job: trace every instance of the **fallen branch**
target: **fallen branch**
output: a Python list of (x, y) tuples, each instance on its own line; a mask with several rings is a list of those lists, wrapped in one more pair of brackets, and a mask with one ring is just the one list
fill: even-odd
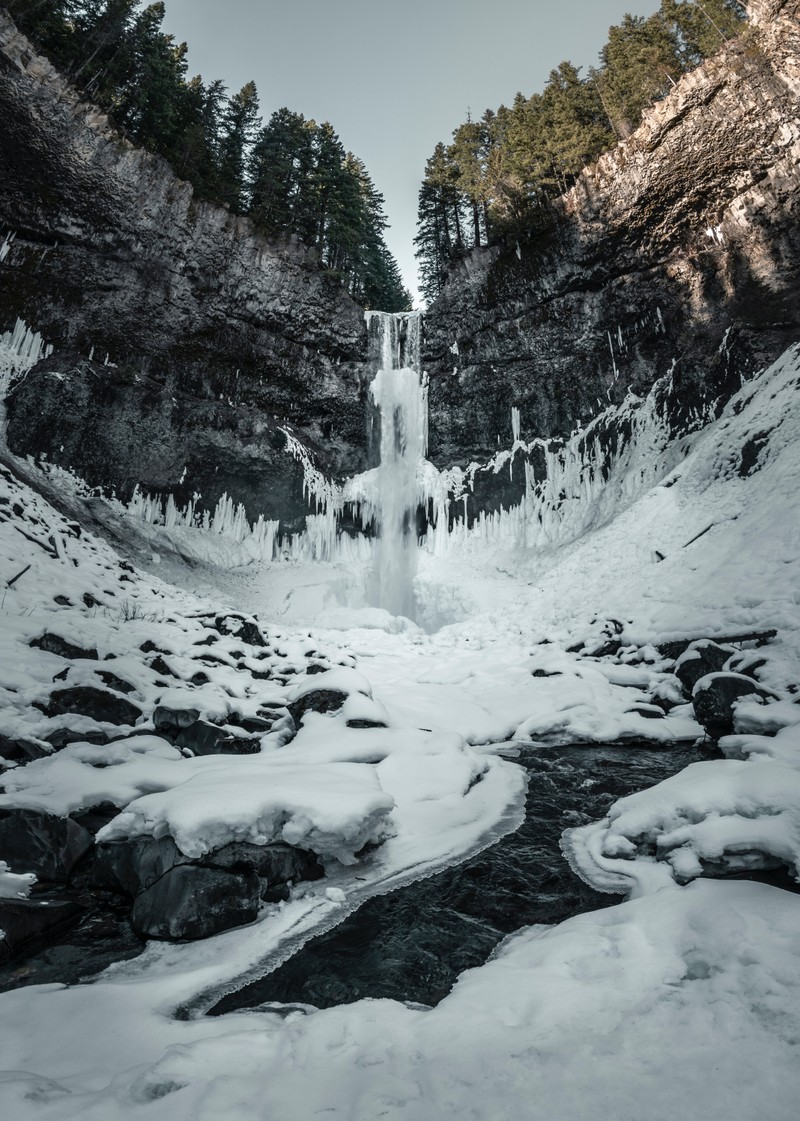
[(12, 578), (8, 580), (6, 586), (9, 588), (13, 586), (32, 566), (29, 564), (19, 572)]

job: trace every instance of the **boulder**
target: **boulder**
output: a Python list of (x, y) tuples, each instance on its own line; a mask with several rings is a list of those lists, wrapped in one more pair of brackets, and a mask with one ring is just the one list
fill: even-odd
[(261, 881), (255, 873), (240, 873), (188, 864), (180, 864), (173, 867), (149, 887), (140, 892), (135, 899), (132, 916), (133, 929), (142, 937), (172, 941), (201, 939), (253, 921), (257, 917), (260, 904)]
[(24, 763), (47, 756), (49, 752), (39, 744), (24, 738), (9, 737), (0, 732), (0, 757), (10, 762)]
[(260, 740), (256, 738), (235, 736), (220, 727), (202, 720), (196, 720), (193, 724), (180, 730), (174, 741), (178, 748), (191, 750), (195, 756), (226, 754), (242, 755), (258, 753), (261, 749)]
[(230, 870), (255, 872), (268, 887), (299, 880), (315, 880), (324, 877), (324, 869), (314, 853), (283, 843), (260, 845), (244, 842), (233, 842), (203, 857), (203, 862), (213, 866)]
[(319, 688), (306, 692), (288, 705), (289, 712), (297, 726), (305, 714), (310, 711), (321, 713), (338, 712), (347, 700), (349, 693), (336, 689)]
[(31, 641), (30, 646), (41, 649), (58, 656), (72, 660), (81, 659), (98, 660), (98, 653), (96, 649), (85, 649), (55, 634), (45, 632), (42, 636)]
[(50, 695), (49, 702), (44, 711), (50, 716), (74, 713), (88, 716), (99, 722), (106, 722), (119, 725), (134, 725), (142, 715), (142, 710), (130, 701), (108, 690), (89, 686), (76, 686), (69, 688), (56, 690)]
[(68, 817), (60, 817), (31, 809), (13, 807), (0, 809), (0, 858), (6, 861), (13, 872), (34, 872), (42, 881), (66, 882), (78, 861), (93, 846), (93, 838), (90, 832)]
[(97, 844), (92, 879), (98, 885), (133, 896), (152, 885), (175, 866), (189, 863), (189, 859), (179, 850), (172, 838), (168, 836), (158, 839), (148, 836), (140, 836), (120, 841), (102, 842)]
[(215, 618), (214, 625), (219, 633), (229, 637), (236, 638), (251, 646), (263, 647), (267, 645), (255, 621), (236, 615), (219, 615)]
[(197, 708), (175, 709), (164, 706), (157, 706), (154, 711), (153, 718), (155, 729), (158, 733), (172, 737), (176, 736), (181, 730), (191, 725), (198, 720), (200, 714)]
[(765, 701), (774, 696), (747, 676), (726, 672), (714, 672), (703, 677), (695, 684), (692, 699), (695, 717), (712, 739), (716, 740), (734, 732), (734, 707), (737, 701), (747, 696), (754, 696)]
[(702, 677), (722, 670), (728, 660), (736, 651), (731, 646), (722, 646), (708, 639), (693, 641), (677, 659), (673, 672), (690, 696), (696, 684)]
[(16, 898), (0, 898), (0, 931), (5, 937), (0, 936), (0, 963), (10, 958), (27, 943), (55, 930), (73, 924), (78, 921), (83, 913), (81, 908), (69, 901), (45, 901)]

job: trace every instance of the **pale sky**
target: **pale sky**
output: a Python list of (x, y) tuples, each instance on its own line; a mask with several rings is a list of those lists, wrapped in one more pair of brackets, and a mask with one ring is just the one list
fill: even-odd
[(470, 109), (474, 117), (511, 101), (519, 89), (527, 96), (541, 90), (551, 70), (566, 58), (585, 70), (596, 62), (610, 25), (619, 22), (625, 12), (648, 16), (659, 6), (657, 0), (394, 0), (166, 0), (165, 30), (189, 45), (190, 74), (201, 73), (205, 80), (221, 78), (233, 93), (252, 78), (258, 86), (263, 119), (283, 105), (318, 121), (329, 120), (346, 148), (361, 158), (385, 199), (390, 226), (385, 236), (412, 293), (416, 296), (416, 264), (413, 254), (418, 190), (426, 161), (439, 139), (447, 143)]

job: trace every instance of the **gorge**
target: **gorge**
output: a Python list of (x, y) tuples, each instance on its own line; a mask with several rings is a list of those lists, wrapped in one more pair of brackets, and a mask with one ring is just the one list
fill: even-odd
[(349, 1119), (541, 1121), (795, 1118), (798, 1078), (800, 810), (800, 318), (800, 6), (796, 0), (752, 0), (746, 25), (644, 112), (641, 123), (552, 202), (545, 227), (464, 253), (425, 312), (365, 310), (296, 235), (273, 236), (179, 180), (162, 157), (133, 144), (0, 12), (0, 1104), (10, 1121)]

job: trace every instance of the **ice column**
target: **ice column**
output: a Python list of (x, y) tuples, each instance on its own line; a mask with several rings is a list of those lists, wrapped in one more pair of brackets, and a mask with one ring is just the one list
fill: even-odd
[(426, 448), (426, 400), (420, 376), (420, 317), (418, 313), (390, 313), (368, 312), (368, 328), (379, 344), (379, 368), (371, 386), (371, 396), (380, 416), (380, 462), (376, 472), (375, 516), (378, 532), (373, 565), (368, 578), (368, 597), (372, 603), (395, 614), (413, 618), (415, 613), (414, 581), (417, 557), (416, 513), (418, 499), (418, 470)]

